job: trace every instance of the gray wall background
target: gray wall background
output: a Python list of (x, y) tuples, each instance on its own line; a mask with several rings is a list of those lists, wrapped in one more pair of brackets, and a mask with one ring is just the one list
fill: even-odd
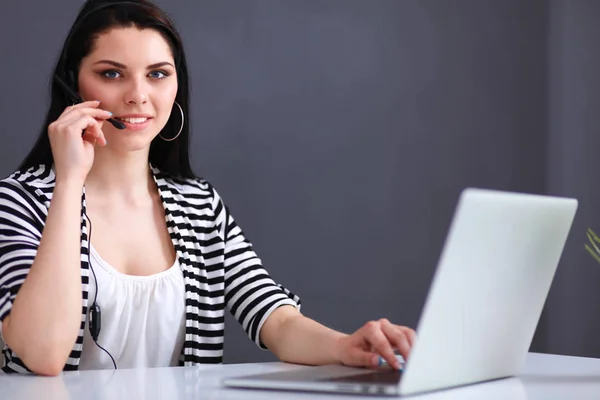
[[(164, 0), (160, 3), (173, 17), (184, 38), (192, 77), (193, 166), (217, 187), (274, 278), (302, 296), (304, 314), (336, 329), (351, 332), (367, 321), (385, 316), (399, 324), (416, 325), (460, 189), (471, 186), (578, 197), (580, 208), (532, 346), (533, 351), (600, 357), (600, 289), (600, 268), (583, 249), (587, 225), (600, 229), (599, 190), (595, 188), (596, 151), (599, 147), (599, 73), (600, 2), (592, 0), (438, 0), (235, 0), (208, 1)], [(47, 107), (47, 88), (53, 63), (82, 0), (58, 0), (53, 2), (23, 1), (6, 3), (0, 16), (0, 117), (3, 123), (0, 144), (0, 176), (11, 173), (33, 143)], [(227, 319), (225, 362), (273, 360), (271, 354), (256, 349), (233, 319)]]

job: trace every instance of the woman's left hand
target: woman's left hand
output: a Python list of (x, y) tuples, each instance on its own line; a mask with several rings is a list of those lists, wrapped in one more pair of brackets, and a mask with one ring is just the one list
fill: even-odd
[(353, 334), (340, 338), (337, 344), (337, 354), (340, 362), (345, 365), (349, 366), (374, 368), (381, 365), (380, 355), (390, 366), (400, 370), (401, 366), (394, 352), (396, 350), (407, 360), (411, 349), (414, 344), (416, 337), (415, 331), (410, 328), (393, 324), (385, 318), (377, 321), (371, 321), (367, 323)]

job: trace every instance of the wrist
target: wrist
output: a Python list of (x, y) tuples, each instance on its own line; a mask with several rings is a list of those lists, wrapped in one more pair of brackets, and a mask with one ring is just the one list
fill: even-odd
[(54, 191), (75, 192), (82, 193), (84, 185), (84, 180), (76, 178), (61, 178), (57, 177)]
[(330, 356), (334, 362), (334, 363), (339, 364), (343, 364), (343, 355), (349, 335), (340, 332), (336, 332), (335, 336), (334, 336), (332, 345), (330, 348), (331, 353)]

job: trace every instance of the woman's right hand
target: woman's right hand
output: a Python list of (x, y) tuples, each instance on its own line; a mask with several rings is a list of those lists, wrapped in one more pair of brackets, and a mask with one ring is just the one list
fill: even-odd
[(106, 146), (106, 140), (101, 129), (104, 121), (113, 114), (99, 108), (100, 101), (87, 101), (66, 108), (56, 121), (52, 122), (48, 128), (48, 133), (54, 161), (57, 182), (73, 180), (82, 186), (93, 164), (94, 156), (94, 146), (99, 145)]

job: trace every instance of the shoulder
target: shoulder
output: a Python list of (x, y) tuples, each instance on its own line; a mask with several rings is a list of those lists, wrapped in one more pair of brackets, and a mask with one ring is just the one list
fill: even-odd
[(202, 225), (209, 224), (212, 229), (216, 229), (220, 238), (224, 240), (225, 232), (227, 210), (214, 186), (203, 178), (186, 178), (176, 177), (153, 168), (155, 180), (166, 208), (174, 215), (181, 216), (193, 225), (197, 224)]
[(55, 175), (53, 170), (50, 166), (42, 165), (38, 165), (24, 170), (17, 170), (4, 179), (0, 180), (0, 182), (18, 182), (21, 184), (29, 186), (37, 186), (41, 184), (48, 184), (55, 185)]
[(163, 198), (168, 202), (173, 202), (186, 209), (186, 212), (196, 213), (200, 212), (205, 213), (209, 211), (214, 214), (217, 210), (221, 208), (221, 199), (216, 189), (209, 181), (202, 177), (188, 178), (177, 177), (154, 168), (153, 169), (155, 180)]
[(44, 202), (50, 198), (55, 185), (55, 175), (53, 169), (49, 166), (43, 165), (39, 165), (25, 170), (17, 170), (4, 179), (0, 180), (0, 192), (9, 192), (24, 191), (28, 193), (34, 198), (38, 199), (40, 202)]
[(20, 225), (24, 222), (31, 228), (29, 233), (39, 235), (48, 212), (53, 189), (55, 185), (54, 174), (50, 167), (41, 166), (23, 171), (15, 171), (9, 176), (0, 181), (0, 219), (3, 227)]

